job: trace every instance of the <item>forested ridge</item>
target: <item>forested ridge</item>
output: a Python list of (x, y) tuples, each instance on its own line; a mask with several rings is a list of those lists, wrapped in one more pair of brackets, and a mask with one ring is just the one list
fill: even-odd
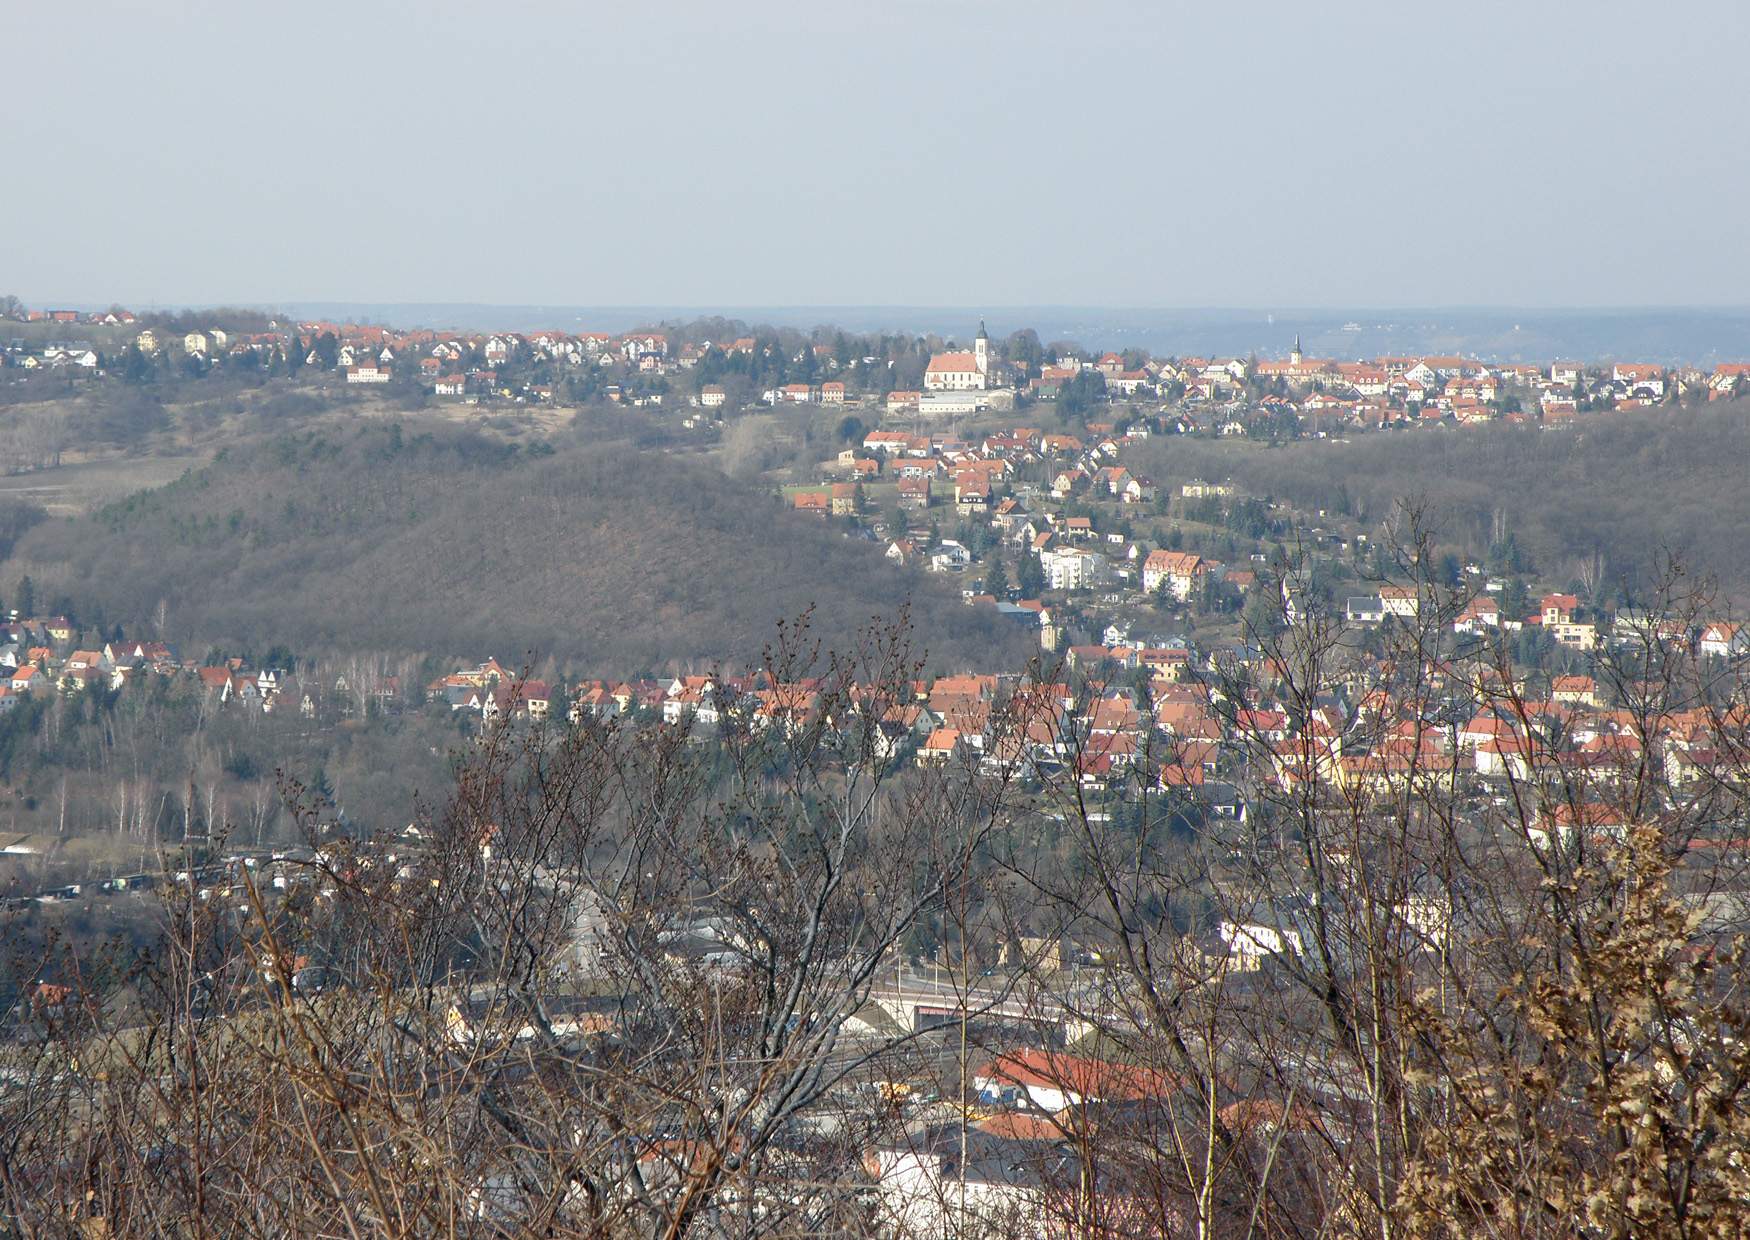
[(410, 434), (393, 425), (343, 434), (289, 435), (223, 453), (209, 466), (75, 520), (44, 523), (22, 536), (4, 572), (10, 581), (30, 574), (43, 597), (64, 598), (87, 614), (133, 625), (162, 617), (167, 636), (231, 646), (287, 645), (296, 650), (392, 650), (445, 654), (556, 655), (576, 670), (610, 674), (756, 656), (774, 621), (813, 606), (816, 629), (830, 638), (912, 599), (914, 619), (936, 657), (952, 662), (990, 656), (1028, 637), (1012, 625), (963, 608), (938, 582), (887, 564), (877, 546), (784, 510), (775, 498), (692, 462), (619, 444), (519, 449), (464, 432)]

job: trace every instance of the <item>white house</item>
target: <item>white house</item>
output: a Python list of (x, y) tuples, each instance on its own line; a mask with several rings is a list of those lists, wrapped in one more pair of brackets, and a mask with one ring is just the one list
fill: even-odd
[(667, 357), (669, 347), (666, 335), (659, 333), (636, 333), (624, 337), (622, 341), (622, 351), (627, 360), (636, 361), (648, 356), (658, 358)]
[(1511, 778), (1518, 783), (1528, 780), (1533, 772), (1533, 763), (1537, 753), (1534, 741), (1514, 737), (1500, 737), (1476, 746), (1474, 757), (1476, 770), (1479, 775), (1492, 778)]
[(1376, 625), (1382, 622), (1386, 613), (1383, 601), (1377, 596), (1350, 596), (1346, 599), (1345, 618), (1350, 624)]
[(1713, 622), (1703, 627), (1698, 644), (1698, 652), (1707, 657), (1730, 658), (1750, 651), (1750, 626), (1724, 622)]
[(388, 368), (373, 360), (367, 360), (347, 367), (345, 381), (349, 384), (383, 384), (389, 382), (390, 376)]
[(1452, 621), (1452, 627), (1455, 634), (1471, 636), (1480, 635), (1484, 629), (1500, 628), (1501, 618), (1498, 604), (1485, 594), (1471, 600), (1462, 613)]
[(1230, 965), (1242, 972), (1255, 970), (1270, 957), (1299, 954), (1303, 948), (1298, 930), (1281, 928), (1257, 921), (1237, 921), (1223, 920), (1218, 925), (1217, 934), (1226, 951)]
[(964, 572), (971, 562), (972, 556), (965, 546), (953, 540), (945, 540), (929, 554), (928, 570), (934, 572)]
[(1626, 385), (1633, 392), (1644, 391), (1656, 398), (1662, 398), (1665, 390), (1664, 368), (1655, 364), (1619, 364), (1613, 367), (1613, 381)]
[(1407, 619), (1414, 619), (1419, 614), (1419, 595), (1414, 587), (1380, 586), (1379, 599), (1385, 614)]

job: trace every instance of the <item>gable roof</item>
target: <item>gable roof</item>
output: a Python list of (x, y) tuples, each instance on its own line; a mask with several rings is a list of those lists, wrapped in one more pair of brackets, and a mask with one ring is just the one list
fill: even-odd
[(969, 351), (956, 351), (933, 355), (925, 373), (939, 374), (944, 373), (976, 373), (978, 369), (975, 354)]
[(1158, 1097), (1168, 1091), (1169, 1081), (1160, 1072), (1035, 1048), (1025, 1048), (998, 1055), (984, 1072), (985, 1078), (1028, 1088), (1047, 1088), (1075, 1094), (1090, 1100), (1120, 1100)]

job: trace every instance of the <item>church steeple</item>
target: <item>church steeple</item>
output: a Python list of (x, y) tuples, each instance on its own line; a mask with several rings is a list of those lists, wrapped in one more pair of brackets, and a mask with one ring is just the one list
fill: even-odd
[(984, 321), (981, 319), (979, 329), (974, 344), (974, 358), (977, 371), (982, 375), (989, 375), (989, 340)]
[(1294, 340), (1290, 356), (1290, 363), (1294, 365), (1300, 364), (1302, 360), (1302, 350), (1300, 338), (1297, 332)]

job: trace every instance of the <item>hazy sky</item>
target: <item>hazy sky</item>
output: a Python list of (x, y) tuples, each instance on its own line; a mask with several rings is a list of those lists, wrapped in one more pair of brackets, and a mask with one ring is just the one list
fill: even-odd
[(1043, 4), (1017, 0), (873, 0), (802, 3), (205, 3), (174, 2), (10, 5), (1, 78), (14, 102), (0, 203), (0, 287), (30, 301), (161, 303), (344, 301), (738, 306), (797, 304), (1228, 306), (1743, 304), (1750, 301), (1750, 94), (1736, 69), (1750, 31), (1747, 1), (1335, 0)]

